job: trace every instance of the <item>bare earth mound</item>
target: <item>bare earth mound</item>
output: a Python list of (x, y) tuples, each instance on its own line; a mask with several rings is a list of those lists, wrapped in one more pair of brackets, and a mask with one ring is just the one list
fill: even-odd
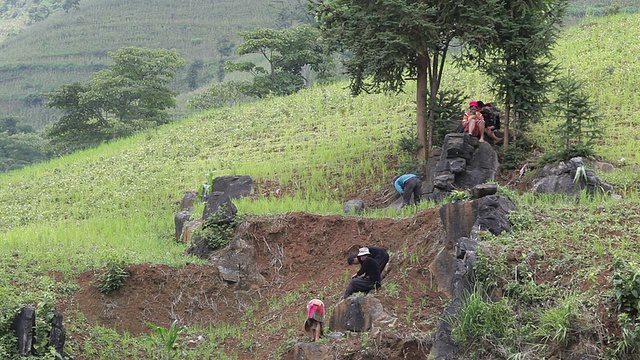
[[(97, 275), (93, 272), (82, 274), (78, 279), (81, 290), (61, 305), (63, 312), (73, 314), (72, 310), (79, 310), (91, 325), (99, 324), (136, 335), (152, 331), (146, 322), (167, 328), (175, 318), (183, 325), (216, 325), (225, 323), (238, 324), (246, 310), (252, 308), (256, 325), (278, 320), (284, 328), (267, 334), (247, 333), (241, 339), (225, 338), (225, 354), (236, 354), (241, 358), (265, 358), (286, 341), (291, 341), (291, 328), (296, 330), (297, 341), (308, 341), (302, 329), (306, 302), (313, 297), (322, 297), (330, 315), (332, 306), (341, 299), (349, 275), (357, 271), (357, 266), (349, 267), (344, 259), (360, 246), (375, 245), (386, 247), (392, 254), (390, 264), (392, 268), (381, 289), (375, 296), (379, 298), (385, 310), (399, 319), (394, 330), (401, 334), (414, 332), (428, 333), (432, 331), (436, 320), (442, 313), (442, 296), (432, 282), (427, 267), (442, 246), (444, 234), (437, 210), (430, 209), (406, 220), (383, 219), (366, 219), (338, 216), (320, 216), (304, 213), (294, 213), (265, 218), (250, 219), (238, 234), (256, 248), (258, 266), (267, 283), (258, 289), (239, 291), (236, 284), (227, 283), (221, 279), (217, 266), (189, 265), (177, 269), (164, 265), (143, 264), (129, 267), (130, 276), (120, 289), (109, 295), (102, 295), (93, 284)], [(294, 291), (298, 295), (294, 304), (285, 309), (272, 309), (267, 304), (275, 297), (291, 296)], [(394, 358), (407, 348), (393, 350), (394, 344), (386, 342), (387, 358)], [(247, 342), (250, 337), (256, 344), (254, 349), (246, 350), (240, 345)], [(81, 342), (82, 334), (70, 334), (71, 338)], [(76, 354), (75, 359), (82, 359), (83, 354)], [(181, 339), (186, 343), (196, 343), (188, 339)], [(357, 350), (358, 342), (350, 345)]]

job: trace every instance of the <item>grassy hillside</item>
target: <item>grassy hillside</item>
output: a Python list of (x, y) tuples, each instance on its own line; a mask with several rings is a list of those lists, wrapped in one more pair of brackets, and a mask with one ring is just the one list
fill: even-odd
[[(43, 21), (35, 23), (22, 32), (3, 41), (0, 45), (0, 105), (9, 114), (22, 116), (25, 121), (39, 128), (51, 122), (51, 112), (36, 105), (29, 106), (28, 99), (33, 99), (62, 85), (76, 81), (84, 82), (96, 71), (112, 64), (106, 54), (125, 46), (177, 49), (187, 61), (185, 69), (198, 60), (204, 64), (198, 80), (202, 85), (217, 77), (221, 60), (234, 57), (233, 48), (238, 42), (237, 32), (251, 30), (257, 27), (275, 27), (277, 14), (284, 9), (292, 7), (296, 0), (276, 2), (269, 0), (248, 1), (244, 0), (198, 1), (162, 1), (82, 0), (78, 9), (67, 12), (58, 11)], [(179, 90), (187, 91), (184, 80), (185, 70), (176, 84)], [(225, 50), (222, 41), (227, 41), (231, 48)]]
[[(202, 113), (158, 129), (47, 163), (0, 175), (0, 272), (4, 290), (0, 304), (50, 302), (55, 298), (78, 290), (77, 275), (101, 268), (115, 256), (129, 264), (167, 264), (177, 266), (201, 261), (183, 255), (184, 245), (173, 242), (173, 216), (185, 191), (198, 189), (209, 173), (250, 175), (257, 181), (259, 194), (273, 194), (236, 202), (241, 214), (272, 215), (296, 211), (324, 214), (340, 213), (342, 200), (381, 191), (396, 172), (397, 142), (414, 131), (415, 96), (411, 88), (399, 96), (367, 95), (355, 98), (349, 96), (345, 82), (330, 86), (313, 88), (289, 97), (272, 99), (235, 108)], [(631, 338), (621, 335), (611, 277), (614, 259), (640, 263), (637, 247), (640, 178), (634, 168), (640, 158), (633, 143), (640, 135), (635, 120), (626, 117), (637, 102), (640, 62), (635, 61), (633, 37), (638, 38), (640, 15), (620, 15), (567, 31), (556, 51), (564, 66), (586, 81), (587, 87), (603, 112), (604, 137), (597, 151), (618, 167), (613, 174), (598, 174), (624, 196), (618, 201), (608, 198), (571, 200), (555, 196), (518, 195), (513, 189), (504, 188), (521, 210), (512, 218), (517, 225), (511, 234), (485, 240), (496, 256), (487, 260), (484, 275), (504, 285), (520, 273), (533, 282), (515, 283), (510, 286), (528, 286), (521, 293), (543, 298), (513, 315), (521, 331), (494, 342), (522, 358), (541, 358), (553, 355), (552, 328), (536, 334), (550, 342), (527, 350), (528, 342), (542, 340), (527, 337), (541, 314), (568, 304), (582, 304), (571, 309), (567, 332), (576, 336), (568, 339), (588, 343), (603, 354)], [(96, 328), (90, 336), (72, 341), (77, 358), (105, 359), (124, 356), (107, 344), (124, 344), (132, 358), (146, 358), (159, 349), (142, 338)], [(269, 338), (285, 349), (296, 336), (283, 327), (275, 326)], [(551, 124), (542, 121), (537, 125), (535, 138), (544, 152)], [(234, 338), (263, 336), (241, 331), (253, 331), (241, 324), (225, 324)], [(449, 70), (446, 86), (454, 87), (472, 74)], [(292, 298), (270, 299), (265, 308), (288, 308)], [(74, 314), (70, 327), (76, 329), (89, 327), (81, 314)], [(403, 297), (397, 300), (399, 308), (409, 309), (419, 301)], [(198, 329), (212, 339), (220, 339), (216, 329)], [(254, 344), (239, 344), (249, 353), (261, 354)], [(479, 88), (469, 98), (489, 98)], [(205, 356), (192, 349), (186, 359)], [(590, 326), (606, 318), (608, 327)], [(309, 293), (307, 289), (296, 289), (291, 296)], [(602, 48), (618, 50), (601, 56)], [(419, 255), (410, 262), (421, 263)]]

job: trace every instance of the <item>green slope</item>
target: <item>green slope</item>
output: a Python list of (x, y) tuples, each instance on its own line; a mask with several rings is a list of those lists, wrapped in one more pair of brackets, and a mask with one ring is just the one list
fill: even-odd
[[(386, 185), (395, 171), (396, 147), (400, 138), (411, 134), (415, 125), (415, 94), (409, 86), (407, 93), (395, 96), (377, 95), (349, 96), (345, 82), (325, 87), (316, 87), (285, 98), (275, 98), (235, 108), (206, 112), (152, 131), (43, 164), (0, 175), (0, 270), (7, 286), (17, 287), (21, 295), (37, 301), (46, 295), (44, 288), (71, 291), (64, 283), (48, 284), (53, 281), (43, 274), (56, 271), (69, 276), (101, 267), (113, 253), (132, 263), (150, 262), (177, 265), (196, 261), (183, 255), (184, 246), (173, 241), (173, 216), (184, 191), (198, 189), (207, 173), (251, 175), (259, 183), (287, 189), (282, 198), (271, 197), (237, 202), (240, 212), (261, 214), (300, 211), (319, 213), (339, 213), (341, 201), (357, 186), (375, 191)], [(568, 299), (580, 304), (581, 313), (570, 333), (608, 340), (595, 346), (615, 348), (621, 338), (597, 327), (599, 319), (594, 316), (593, 307), (607, 310), (615, 324), (615, 302), (608, 276), (612, 271), (612, 260), (620, 257), (640, 263), (637, 248), (640, 178), (632, 166), (640, 161), (635, 144), (640, 136), (636, 119), (624, 116), (636, 105), (640, 70), (633, 38), (638, 38), (640, 15), (627, 15), (602, 19), (583, 27), (568, 29), (555, 52), (565, 67), (583, 80), (604, 114), (607, 126), (598, 152), (620, 167), (613, 174), (599, 174), (625, 196), (621, 200), (584, 198), (577, 201), (550, 196), (513, 195), (521, 210), (511, 218), (516, 224), (511, 234), (487, 240), (498, 256), (490, 262), (492, 275), (506, 282), (523, 273), (538, 282), (521, 284), (524, 295), (549, 296), (536, 307), (520, 309), (530, 319)], [(525, 337), (532, 328), (518, 328), (519, 342), (504, 343), (510, 351), (541, 351), (530, 358), (543, 358), (544, 347), (529, 348)], [(473, 74), (449, 70), (446, 87), (468, 83)], [(551, 126), (541, 121), (535, 131), (545, 135)], [(126, 337), (114, 334), (109, 343), (119, 343)], [(616, 164), (619, 156), (627, 158), (626, 164)], [(536, 137), (544, 147), (546, 135)], [(487, 97), (479, 91), (469, 97)], [(32, 285), (44, 283), (38, 290)], [(536, 277), (543, 273), (550, 278)]]
[[(199, 84), (204, 84), (217, 76), (221, 59), (227, 59), (236, 55), (232, 51), (221, 51), (219, 41), (228, 40), (232, 45), (238, 43), (237, 31), (251, 30), (257, 27), (274, 27), (276, 15), (282, 7), (295, 1), (283, 1), (279, 6), (268, 0), (249, 1), (239, 0), (193, 1), (188, 0), (128, 1), (83, 0), (78, 9), (69, 12), (59, 11), (42, 21), (34, 24), (18, 35), (11, 37), (0, 44), (0, 103), (7, 113), (23, 116), (26, 122), (42, 127), (51, 121), (45, 110), (37, 107), (25, 107), (24, 99), (30, 96), (37, 96), (73, 81), (85, 81), (94, 72), (111, 64), (107, 54), (124, 46), (135, 46), (155, 48), (176, 48), (185, 58), (187, 67), (195, 61), (202, 61), (204, 66), (200, 73)], [(177, 89), (187, 90), (182, 73), (176, 84)]]

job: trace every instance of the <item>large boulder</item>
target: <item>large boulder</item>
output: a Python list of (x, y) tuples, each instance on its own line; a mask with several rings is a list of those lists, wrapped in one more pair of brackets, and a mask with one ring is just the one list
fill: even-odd
[(432, 156), (438, 156), (437, 161), (432, 157), (427, 161), (427, 175), (423, 185), (423, 198), (437, 201), (443, 198), (454, 189), (463, 190), (470, 189), (479, 184), (494, 180), (499, 168), (497, 153), (492, 145), (486, 142), (480, 143), (478, 139), (467, 134), (452, 133), (446, 135), (442, 149), (433, 152)]
[[(228, 224), (232, 222), (237, 212), (237, 207), (231, 202), (231, 198), (227, 193), (215, 191), (207, 195), (205, 200), (206, 202), (205, 208), (203, 212), (203, 220), (208, 223), (219, 224)], [(213, 221), (208, 220), (213, 217)]]
[(260, 274), (256, 259), (256, 251), (254, 247), (250, 245), (240, 237), (236, 236), (227, 247), (210, 259), (211, 262), (217, 263), (219, 271), (223, 280), (229, 283), (235, 283), (238, 290), (247, 290), (257, 288), (263, 285), (265, 281), (264, 277)]
[(360, 332), (369, 331), (376, 327), (393, 327), (397, 319), (385, 312), (379, 300), (372, 296), (352, 296), (339, 302), (333, 310), (329, 323), (329, 328), (334, 331), (349, 331)]
[[(567, 163), (562, 162), (555, 166), (548, 164), (541, 169), (540, 174), (541, 179), (536, 182), (531, 190), (535, 193), (556, 193), (574, 196), (579, 195), (582, 190), (586, 189), (587, 193), (592, 195), (596, 193), (610, 193), (614, 190), (611, 185), (599, 179), (593, 170), (587, 169), (582, 158), (578, 157), (572, 159)], [(577, 171), (581, 171), (583, 175), (576, 176)]]
[(231, 175), (229, 176), (223, 176), (217, 177), (213, 180), (211, 192), (224, 192), (232, 198), (238, 198), (248, 196), (253, 194), (253, 179), (249, 176), (245, 176)]
[(19, 356), (29, 356), (34, 354), (34, 347), (35, 325), (36, 320), (35, 307), (31, 305), (25, 305), (16, 316), (13, 321), (12, 327), (16, 333), (18, 348)]
[(182, 238), (183, 233), (185, 225), (190, 219), (191, 215), (192, 215), (191, 211), (188, 211), (184, 210), (177, 213), (174, 218), (175, 230), (175, 240), (178, 241)]

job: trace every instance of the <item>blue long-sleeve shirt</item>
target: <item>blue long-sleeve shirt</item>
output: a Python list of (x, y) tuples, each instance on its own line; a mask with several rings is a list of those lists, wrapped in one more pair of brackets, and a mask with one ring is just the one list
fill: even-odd
[(394, 186), (399, 193), (402, 194), (404, 190), (406, 181), (412, 178), (417, 177), (417, 175), (413, 174), (405, 174), (403, 175), (398, 177), (394, 183)]

